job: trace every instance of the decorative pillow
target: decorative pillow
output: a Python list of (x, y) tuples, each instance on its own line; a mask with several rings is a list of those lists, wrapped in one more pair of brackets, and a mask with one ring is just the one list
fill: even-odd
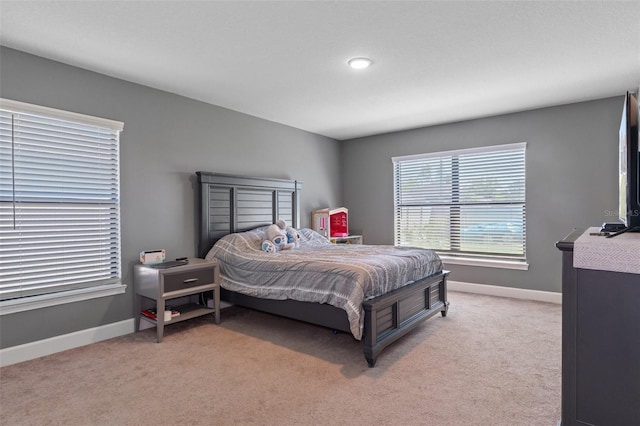
[(229, 234), (221, 238), (213, 247), (224, 245), (232, 248), (237, 251), (252, 250), (261, 250), (261, 244), (264, 238), (264, 232), (257, 230), (252, 230), (248, 231)]
[(299, 237), (299, 247), (306, 247), (321, 246), (331, 244), (329, 240), (317, 232), (311, 229), (307, 228), (303, 228), (298, 230)]

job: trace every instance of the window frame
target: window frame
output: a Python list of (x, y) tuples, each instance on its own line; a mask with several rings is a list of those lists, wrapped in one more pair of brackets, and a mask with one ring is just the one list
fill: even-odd
[(117, 168), (116, 172), (118, 177), (117, 187), (117, 231), (118, 235), (117, 252), (117, 277), (109, 283), (97, 283), (92, 286), (69, 289), (65, 289), (61, 291), (35, 295), (24, 296), (0, 301), (0, 316), (9, 314), (95, 298), (121, 294), (126, 291), (127, 285), (122, 283), (122, 258), (120, 222), (121, 218), (120, 205), (120, 158), (119, 153), (120, 133), (125, 126), (122, 122), (36, 105), (8, 99), (0, 98), (0, 109), (8, 111), (13, 114), (34, 114), (51, 118), (75, 122), (79, 124), (108, 128), (116, 134)]
[[(448, 249), (442, 248), (424, 247), (434, 249), (446, 263), (453, 264), (523, 270), (528, 270), (526, 243), (526, 142), (514, 143), (393, 157), (394, 211), (394, 244), (399, 245), (416, 245), (402, 241), (402, 227), (407, 228), (407, 221), (411, 222), (411, 214), (418, 216), (424, 213), (411, 213), (411, 208), (430, 209), (429, 217), (435, 215), (436, 206), (444, 211), (444, 215), (449, 218), (448, 224), (438, 227), (448, 244)], [(468, 167), (465, 175), (461, 174), (459, 166), (462, 158), (467, 160), (473, 156), (480, 159), (482, 155), (498, 155), (512, 151), (515, 155), (522, 154), (522, 165), (517, 167), (518, 174), (513, 178), (514, 182), (522, 180), (519, 193), (522, 199), (516, 202), (517, 196), (510, 202), (506, 202), (505, 206), (513, 205), (516, 212), (521, 204), (521, 229), (516, 234), (521, 240), (522, 254), (515, 253), (489, 253), (466, 251), (460, 249), (460, 243), (464, 230), (460, 210), (466, 208), (467, 212), (476, 205), (497, 206), (502, 203), (495, 201), (489, 201), (482, 203), (460, 200), (461, 190), (465, 189), (460, 181), (462, 178), (467, 186), (466, 196), (470, 197), (468, 187), (490, 176), (491, 163), (485, 158), (481, 169), (475, 170)], [(416, 171), (423, 167), (434, 167), (434, 162), (440, 162), (442, 171), (439, 178), (430, 178), (437, 190), (417, 190), (418, 194), (412, 196), (409, 189), (411, 179), (426, 178), (422, 171)], [(476, 210), (476, 214), (467, 217), (471, 217), (478, 221), (494, 217)], [(509, 244), (500, 244), (502, 251)], [(419, 218), (417, 224), (427, 224)], [(493, 236), (480, 231), (479, 235)], [(402, 173), (409, 176), (403, 180)], [(430, 170), (424, 173), (434, 173)]]

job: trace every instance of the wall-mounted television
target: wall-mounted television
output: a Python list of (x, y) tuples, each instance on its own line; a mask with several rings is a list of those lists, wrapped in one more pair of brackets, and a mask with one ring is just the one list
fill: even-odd
[(637, 94), (627, 92), (625, 98), (619, 133), (619, 200), (618, 213), (619, 219), (626, 227), (615, 235), (626, 232), (640, 232), (640, 162), (639, 129), (638, 123), (640, 114)]

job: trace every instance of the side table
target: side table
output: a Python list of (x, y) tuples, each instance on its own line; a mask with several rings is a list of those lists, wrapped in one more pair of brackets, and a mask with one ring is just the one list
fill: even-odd
[[(162, 269), (155, 265), (148, 265), (140, 264), (134, 265), (134, 280), (136, 295), (135, 305), (136, 321), (136, 332), (140, 327), (140, 321), (143, 316), (142, 312), (149, 300), (155, 301), (156, 318), (143, 317), (147, 320), (156, 324), (158, 344), (162, 341), (165, 325), (181, 322), (196, 317), (213, 313), (216, 325), (220, 323), (220, 283), (218, 263), (214, 260), (210, 261), (197, 258), (188, 258), (187, 264)], [(172, 310), (179, 312), (178, 316), (173, 316), (170, 321), (165, 321), (164, 312), (169, 300), (174, 299), (197, 295), (209, 291), (213, 291), (213, 307), (208, 307), (205, 300), (193, 301), (177, 306), (171, 306)]]

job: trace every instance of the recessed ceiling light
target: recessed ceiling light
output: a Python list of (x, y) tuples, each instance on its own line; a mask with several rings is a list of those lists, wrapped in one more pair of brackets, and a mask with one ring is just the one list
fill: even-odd
[(356, 57), (358, 58), (353, 58), (348, 61), (349, 66), (355, 69), (363, 69), (368, 67), (372, 64), (372, 60), (368, 58), (362, 57)]

